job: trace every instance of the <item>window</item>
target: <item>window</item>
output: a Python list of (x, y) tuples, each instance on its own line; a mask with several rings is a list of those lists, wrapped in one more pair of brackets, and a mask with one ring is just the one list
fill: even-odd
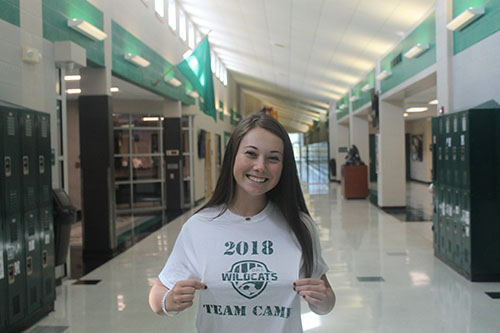
[(164, 16), (164, 0), (155, 0), (155, 11), (158, 15), (159, 17), (163, 18)]
[(211, 66), (212, 74), (215, 74), (215, 54), (214, 56), (213, 52), (211, 52)]
[(175, 0), (169, 0), (168, 11), (168, 22), (170, 27), (175, 31), (176, 31), (176, 5)]
[(195, 42), (195, 35), (194, 28), (192, 22), (188, 22), (188, 46), (192, 49), (194, 49), (196, 43)]
[(201, 41), (201, 36), (200, 32), (196, 30), (196, 45), (200, 43)]
[(186, 18), (184, 12), (181, 10), (179, 10), (179, 34), (180, 38), (184, 41), (186, 41), (187, 37), (186, 28)]
[(227, 86), (227, 70), (225, 67), (224, 69), (223, 73), (224, 71), (223, 80), (224, 86)]
[(215, 73), (217, 78), (221, 77), (220, 76), (220, 64), (218, 58), (216, 58), (215, 63), (216, 70)]

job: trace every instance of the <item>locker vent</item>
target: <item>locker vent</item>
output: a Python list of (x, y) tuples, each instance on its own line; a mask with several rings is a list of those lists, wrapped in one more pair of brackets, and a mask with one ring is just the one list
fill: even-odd
[(28, 221), (28, 235), (31, 236), (35, 234), (35, 230), (34, 219), (32, 218), (31, 217)]
[(20, 304), (20, 298), (19, 296), (15, 296), (12, 300), (12, 306), (13, 314), (15, 315), (21, 312)]
[(10, 136), (15, 136), (16, 132), (16, 125), (15, 118), (14, 116), (9, 114), (9, 115), (7, 118), (7, 134)]
[(17, 211), (19, 207), (18, 206), (18, 198), (17, 191), (15, 190), (10, 190), (9, 195), (9, 208), (11, 212), (13, 211)]
[(41, 126), (41, 134), (42, 138), (47, 138), (48, 136), (48, 118), (46, 117), (42, 117)]
[(50, 200), (50, 196), (49, 185), (43, 185), (42, 190), (42, 200), (44, 201), (48, 201)]
[(49, 230), (49, 213), (46, 209), (43, 214), (43, 224), (44, 230)]
[(25, 136), (28, 137), (32, 137), (33, 135), (33, 120), (32, 118), (28, 116), (25, 120)]

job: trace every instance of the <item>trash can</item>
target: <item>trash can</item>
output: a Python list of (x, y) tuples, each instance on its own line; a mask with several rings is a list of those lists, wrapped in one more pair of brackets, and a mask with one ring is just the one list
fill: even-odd
[(54, 224), (55, 250), (55, 265), (58, 266), (66, 263), (66, 260), (68, 252), (71, 228), (76, 220), (76, 209), (72, 204), (70, 199), (66, 192), (62, 189), (52, 189), (53, 204)]

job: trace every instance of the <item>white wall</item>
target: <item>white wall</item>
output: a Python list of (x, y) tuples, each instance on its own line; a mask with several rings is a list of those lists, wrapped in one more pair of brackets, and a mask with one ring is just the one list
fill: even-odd
[(411, 121), (405, 122), (405, 133), (412, 135), (423, 135), (423, 161), (415, 161), (410, 158), (410, 175), (411, 179), (412, 179), (424, 182), (432, 182), (432, 176), (431, 172), (432, 168), (432, 153), (429, 148), (432, 141), (432, 127), (431, 118), (427, 119), (422, 119)]
[(500, 44), (500, 32), (498, 32), (463, 51), (456, 55), (453, 59), (453, 63), (454, 111), (461, 111), (478, 105), (493, 99), (500, 103), (500, 68), (499, 64)]

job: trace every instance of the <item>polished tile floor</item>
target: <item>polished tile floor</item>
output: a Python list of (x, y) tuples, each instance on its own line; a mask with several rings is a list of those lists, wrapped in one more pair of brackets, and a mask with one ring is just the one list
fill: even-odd
[[(311, 213), (318, 225), (324, 256), (330, 267), (328, 277), (337, 295), (337, 303), (334, 311), (325, 316), (316, 316), (303, 304), (303, 324), (305, 332), (392, 333), (452, 332), (481, 333), (500, 332), (500, 299), (495, 299), (485, 293), (500, 293), (500, 283), (470, 283), (433, 256), (431, 222), (410, 223), (402, 221), (370, 204), (368, 200), (343, 200), (339, 184), (303, 184)], [(110, 261), (82, 278), (86, 283), (75, 284), (75, 280), (67, 280), (57, 289), (56, 310), (32, 327), (28, 332), (194, 332), (195, 306), (174, 318), (159, 317), (150, 311), (147, 301), (149, 289), (163, 265), (180, 229), (190, 213), (181, 216)], [(428, 185), (410, 187), (412, 200), (429, 206)]]

